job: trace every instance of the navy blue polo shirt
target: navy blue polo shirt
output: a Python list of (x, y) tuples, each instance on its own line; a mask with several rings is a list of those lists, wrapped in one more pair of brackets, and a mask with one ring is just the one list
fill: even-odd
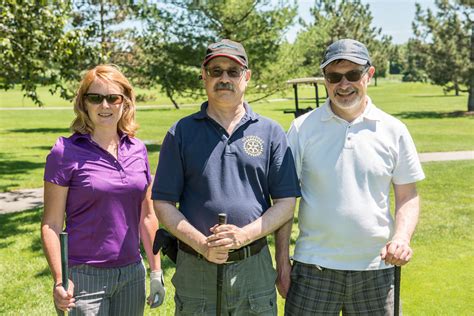
[(161, 148), (158, 166), (152, 190), (152, 199), (179, 202), (179, 209), (191, 224), (206, 236), (210, 235), (209, 228), (217, 223), (219, 213), (228, 213), (228, 223), (242, 227), (256, 220), (271, 206), (271, 199), (301, 196), (293, 159), (284, 131), (278, 123), (257, 114), (244, 102), (246, 112), (231, 135), (206, 113), (207, 102), (204, 102), (200, 111), (180, 120), (172, 126), (165, 137)]

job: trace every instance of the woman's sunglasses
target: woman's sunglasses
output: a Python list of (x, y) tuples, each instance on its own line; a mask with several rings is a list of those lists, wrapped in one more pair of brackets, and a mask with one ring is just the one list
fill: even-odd
[(88, 102), (92, 104), (102, 104), (104, 99), (106, 100), (108, 104), (115, 105), (121, 104), (123, 102), (124, 96), (120, 94), (110, 94), (106, 95), (91, 93), (86, 93), (88, 94), (84, 94), (84, 99)]
[(359, 81), (362, 77), (367, 72), (369, 68), (363, 68), (365, 69), (360, 69), (352, 70), (343, 74), (341, 73), (333, 72), (329, 73), (325, 73), (324, 75), (327, 81), (332, 84), (339, 83), (342, 79), (344, 76), (348, 81), (352, 82), (356, 82)]

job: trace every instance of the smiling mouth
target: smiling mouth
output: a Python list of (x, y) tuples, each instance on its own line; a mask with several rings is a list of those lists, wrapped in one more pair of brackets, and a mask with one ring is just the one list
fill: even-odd
[(113, 115), (110, 113), (99, 113), (101, 114), (97, 114), (101, 117), (109, 117)]
[(337, 96), (346, 97), (350, 96), (356, 93), (356, 91), (355, 90), (351, 90), (353, 91), (343, 92), (340, 91), (336, 92), (336, 94)]

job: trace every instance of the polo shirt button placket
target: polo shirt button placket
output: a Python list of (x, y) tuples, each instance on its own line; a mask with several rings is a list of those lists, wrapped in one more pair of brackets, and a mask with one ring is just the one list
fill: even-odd
[(346, 136), (344, 148), (348, 149), (352, 149), (353, 147), (353, 142), (352, 140), (353, 136), (351, 130), (352, 125), (348, 125), (346, 129)]
[(119, 172), (121, 179), (122, 183), (126, 184), (128, 182), (126, 176), (125, 172), (118, 160), (114, 160), (114, 165), (118, 172)]

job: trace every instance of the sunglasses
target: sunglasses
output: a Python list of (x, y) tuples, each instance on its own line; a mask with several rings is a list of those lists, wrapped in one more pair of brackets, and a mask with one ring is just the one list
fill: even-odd
[(360, 69), (352, 70), (343, 74), (335, 72), (327, 73), (324, 74), (325, 78), (328, 82), (332, 84), (339, 83), (342, 79), (344, 76), (348, 81), (352, 82), (356, 82), (359, 81), (362, 77), (367, 72), (369, 68), (363, 68), (365, 69)]
[(216, 68), (205, 68), (206, 72), (207, 75), (214, 78), (218, 78), (222, 76), (225, 71), (229, 77), (232, 78), (238, 78), (242, 76), (246, 69), (244, 68), (238, 68), (222, 69), (218, 67), (214, 67)]
[(123, 102), (124, 96), (120, 94), (110, 94), (106, 95), (91, 93), (86, 93), (88, 94), (84, 94), (84, 99), (88, 102), (92, 104), (102, 104), (104, 99), (106, 100), (108, 104), (115, 105), (121, 104)]

